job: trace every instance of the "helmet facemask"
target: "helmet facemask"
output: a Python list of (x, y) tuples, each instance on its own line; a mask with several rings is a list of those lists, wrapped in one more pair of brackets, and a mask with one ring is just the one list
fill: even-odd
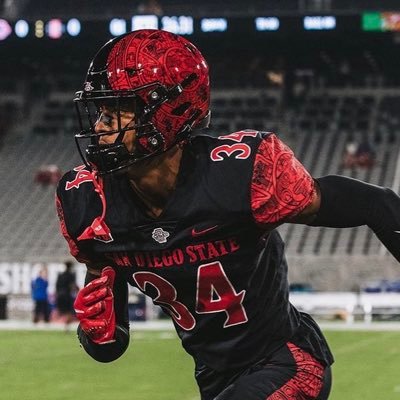
[[(181, 84), (168, 89), (163, 85), (159, 83), (150, 84), (135, 90), (122, 90), (118, 91), (108, 90), (87, 92), (83, 91), (77, 92), (74, 100), (78, 116), (80, 131), (75, 137), (79, 152), (87, 167), (97, 170), (100, 175), (114, 172), (127, 167), (139, 161), (160, 153), (166, 150), (164, 138), (151, 121), (152, 116), (163, 103), (174, 99), (181, 94), (185, 86), (189, 85), (196, 75), (191, 73)], [(109, 130), (102, 132), (95, 132), (95, 126), (101, 115), (101, 107), (107, 107), (117, 114), (118, 129), (114, 130)], [(194, 112), (192, 116), (178, 134), (175, 141), (168, 148), (177, 143), (186, 139), (191, 131), (194, 120), (199, 116)], [(123, 141), (126, 131), (135, 130), (134, 152), (129, 152)], [(129, 111), (134, 113), (135, 124), (121, 125), (121, 111)], [(119, 134), (113, 144), (99, 144), (101, 136)], [(148, 103), (145, 104), (137, 92), (148, 91)], [(82, 150), (82, 140), (89, 141), (84, 152)]]
[[(74, 136), (80, 154), (86, 166), (90, 169), (94, 169), (101, 175), (114, 172), (127, 167), (143, 159), (163, 151), (163, 138), (151, 122), (151, 113), (145, 110), (144, 103), (134, 90), (124, 91), (105, 90), (88, 92), (83, 91), (77, 92), (74, 100), (79, 122), (80, 131)], [(95, 127), (102, 113), (102, 106), (106, 108), (117, 115), (117, 129), (96, 132)], [(130, 152), (123, 141), (126, 132), (135, 130), (135, 137), (134, 150)], [(123, 126), (121, 120), (121, 113), (124, 111), (134, 112), (134, 120)], [(100, 137), (109, 136), (118, 134), (113, 144), (100, 144)]]

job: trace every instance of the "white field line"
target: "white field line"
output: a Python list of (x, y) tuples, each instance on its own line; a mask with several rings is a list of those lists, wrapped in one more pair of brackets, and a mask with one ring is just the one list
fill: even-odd
[(400, 331), (400, 322), (378, 322), (366, 323), (362, 322), (346, 323), (347, 322), (339, 323), (320, 322), (319, 325), (322, 330), (355, 331)]
[[(322, 330), (358, 331), (400, 331), (400, 322), (374, 322), (370, 323), (358, 322), (351, 323), (341, 322), (320, 322), (319, 325)], [(35, 325), (31, 321), (23, 320), (0, 320), (0, 330), (54, 330), (65, 331), (65, 325), (61, 323), (39, 323)], [(130, 323), (130, 329), (135, 336), (144, 331), (162, 331), (166, 339), (170, 339), (171, 335), (175, 336), (174, 328), (172, 322), (166, 320), (158, 321), (138, 322), (134, 321)], [(77, 327), (77, 323), (73, 323), (69, 327), (68, 331), (75, 332)]]
[[(356, 341), (358, 342), (352, 342), (351, 344), (341, 347), (334, 351), (334, 354), (337, 359), (338, 355), (357, 352), (366, 347), (369, 347), (375, 343), (380, 341), (383, 339), (376, 337), (370, 337), (359, 340)], [(390, 337), (394, 337), (398, 336), (398, 333), (393, 332), (393, 333), (386, 335), (386, 338)]]

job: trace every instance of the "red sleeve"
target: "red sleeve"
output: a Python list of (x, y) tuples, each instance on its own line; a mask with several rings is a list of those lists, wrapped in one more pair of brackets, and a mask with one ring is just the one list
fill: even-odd
[(251, 206), (254, 218), (259, 224), (268, 224), (280, 222), (284, 219), (297, 215), (312, 202), (314, 191), (314, 183), (313, 179), (302, 164), (296, 159), (291, 149), (287, 146), (272, 133), (261, 142), (256, 154), (251, 185)]

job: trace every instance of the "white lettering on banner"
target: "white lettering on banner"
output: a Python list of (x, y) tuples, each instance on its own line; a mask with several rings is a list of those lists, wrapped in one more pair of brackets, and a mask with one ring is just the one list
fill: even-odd
[(0, 264), (0, 294), (6, 294), (10, 292), (11, 286), (11, 276), (7, 270)]
[(32, 300), (30, 296), (26, 296), (22, 298), (20, 297), (10, 296), (10, 299), (8, 299), (7, 304), (7, 309), (10, 311), (25, 312), (23, 313), (29, 314), (31, 313), (33, 308), (33, 304)]
[[(47, 263), (43, 264), (39, 263), (4, 263), (0, 263), (0, 295), (6, 295), (10, 294), (17, 295), (31, 295), (31, 283), (32, 279), (36, 278), (41, 267), (44, 265), (48, 268), (48, 276), (49, 286), (48, 290), (49, 294), (55, 293), (55, 285), (58, 274), (65, 269), (65, 265), (62, 263)], [(75, 269), (77, 280), (79, 287), (83, 286), (86, 269), (85, 265), (76, 265)]]

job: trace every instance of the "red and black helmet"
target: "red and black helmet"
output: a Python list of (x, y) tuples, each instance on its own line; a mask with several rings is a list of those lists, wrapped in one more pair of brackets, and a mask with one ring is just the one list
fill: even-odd
[[(166, 31), (145, 29), (131, 32), (115, 38), (104, 45), (95, 56), (89, 68), (83, 90), (77, 92), (74, 101), (77, 107), (81, 131), (75, 135), (79, 150), (86, 165), (96, 169), (101, 174), (113, 172), (143, 159), (167, 150), (177, 143), (188, 139), (192, 130), (206, 128), (209, 124), (210, 87), (208, 65), (199, 50), (185, 38)], [(128, 105), (135, 113), (135, 126), (122, 127), (118, 117), (118, 130), (98, 133), (94, 130), (99, 110), (102, 105), (112, 105), (118, 113)], [(125, 131), (136, 129), (135, 151), (130, 154), (122, 141)], [(99, 136), (115, 134), (120, 133), (113, 145), (99, 145)], [(81, 139), (90, 139), (84, 154), (81, 149)]]

